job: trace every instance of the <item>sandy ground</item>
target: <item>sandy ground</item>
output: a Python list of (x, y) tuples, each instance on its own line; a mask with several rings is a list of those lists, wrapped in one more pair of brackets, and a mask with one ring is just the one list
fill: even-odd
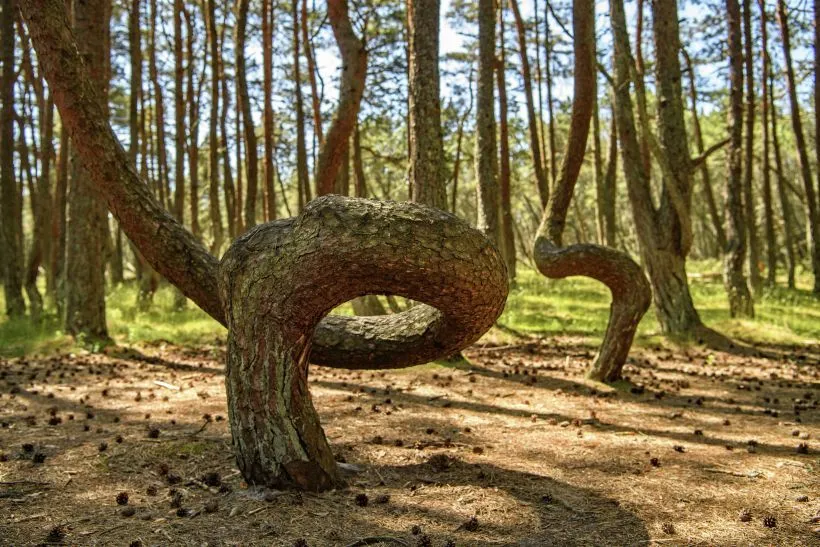
[(771, 358), (739, 356), (697, 348), (636, 350), (626, 370), (629, 382), (613, 390), (587, 383), (582, 376), (595, 351), (580, 340), (551, 338), (496, 348), (476, 346), (464, 352), (471, 363), (426, 366), (390, 372), (358, 372), (312, 367), (311, 391), (337, 458), (358, 469), (347, 488), (318, 495), (247, 488), (234, 465), (227, 423), (221, 346), (188, 348), (159, 344), (94, 355), (68, 355), (0, 362), (0, 545), (145, 545), (368, 545), (364, 538), (385, 537), (381, 545), (700, 545), (820, 545), (820, 410), (820, 348), (770, 348)]

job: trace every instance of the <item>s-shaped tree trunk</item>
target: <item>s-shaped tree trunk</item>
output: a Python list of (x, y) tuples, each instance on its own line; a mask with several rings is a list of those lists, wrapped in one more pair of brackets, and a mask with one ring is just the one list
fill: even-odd
[(594, 8), (594, 0), (573, 0), (574, 72), (574, 92), (568, 142), (557, 183), (551, 195), (536, 237), (533, 253), (538, 270), (547, 277), (558, 278), (580, 275), (593, 278), (605, 284), (611, 290), (612, 302), (609, 323), (601, 346), (588, 376), (596, 380), (611, 382), (619, 379), (636, 331), (638, 324), (650, 305), (651, 295), (649, 283), (638, 264), (627, 255), (612, 248), (589, 244), (577, 244), (562, 248), (562, 238), (568, 210), (584, 158), (590, 123), (595, 105), (596, 71)]
[[(482, 234), (450, 214), (426, 206), (328, 196), (310, 203), (300, 217), (266, 224), (247, 232), (230, 247), (221, 264), (159, 204), (141, 181), (105, 117), (102, 100), (78, 54), (62, 0), (23, 0), (22, 10), (56, 104), (78, 154), (87, 166), (96, 191), (146, 258), (166, 278), (213, 317), (229, 327), (228, 392), (237, 461), (247, 482), (321, 490), (339, 483), (339, 476), (305, 384), (307, 362), (347, 368), (383, 368), (408, 366), (447, 356), (473, 342), (492, 325), (502, 311), (507, 292), (507, 276), (501, 255)], [(367, 293), (396, 294), (428, 303), (387, 317), (325, 317), (334, 306)]]

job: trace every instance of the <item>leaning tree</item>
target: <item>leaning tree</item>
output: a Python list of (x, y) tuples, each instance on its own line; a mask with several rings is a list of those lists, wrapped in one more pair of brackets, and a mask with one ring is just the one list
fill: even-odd
[(619, 379), (636, 331), (638, 324), (650, 305), (651, 291), (649, 283), (638, 264), (623, 252), (608, 247), (591, 244), (576, 244), (564, 247), (562, 241), (568, 210), (582, 165), (595, 102), (596, 55), (595, 50), (594, 0), (573, 0), (574, 69), (574, 93), (567, 146), (556, 187), (551, 194), (536, 236), (533, 255), (537, 267), (542, 274), (551, 278), (563, 278), (571, 276), (586, 276), (602, 282), (610, 289), (612, 300), (609, 322), (601, 345), (589, 374), (593, 380), (612, 381)]
[[(507, 277), (503, 259), (489, 240), (453, 215), (427, 206), (326, 196), (312, 202), (299, 217), (256, 226), (234, 242), (220, 262), (159, 204), (139, 177), (104, 116), (104, 102), (78, 52), (62, 0), (24, 0), (19, 4), (64, 124), (95, 187), (132, 242), (152, 266), (204, 310), (228, 328), (227, 389), (234, 448), (240, 469), (248, 483), (322, 490), (340, 484), (339, 473), (307, 389), (307, 362), (346, 368), (384, 368), (409, 366), (449, 355), (469, 345), (490, 328), (502, 310), (507, 294)], [(395, 294), (426, 303), (399, 314), (381, 317), (336, 317), (326, 315), (334, 306), (369, 293)]]

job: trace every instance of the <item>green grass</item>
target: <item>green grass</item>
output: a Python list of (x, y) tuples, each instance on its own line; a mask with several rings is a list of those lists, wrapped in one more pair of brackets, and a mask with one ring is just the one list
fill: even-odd
[[(529, 269), (522, 269), (519, 274), (517, 287), (512, 290), (500, 321), (504, 326), (519, 332), (543, 336), (566, 334), (589, 338), (592, 343), (599, 340), (607, 321), (609, 309), (609, 295), (605, 286), (586, 278), (571, 278), (563, 280), (550, 280)], [(798, 289), (790, 290), (780, 287), (768, 290), (756, 302), (757, 317), (753, 320), (738, 320), (729, 318), (726, 296), (720, 279), (699, 278), (690, 280), (690, 285), (695, 302), (706, 324), (727, 335), (751, 343), (790, 344), (820, 341), (820, 300), (809, 291), (811, 279), (808, 272), (803, 272), (798, 281)], [(110, 334), (118, 344), (165, 341), (175, 344), (187, 345), (220, 343), (226, 337), (225, 329), (190, 302), (184, 310), (174, 310), (174, 293), (172, 287), (164, 286), (156, 294), (153, 307), (146, 311), (139, 311), (136, 306), (136, 287), (132, 284), (125, 284), (110, 291), (107, 297), (107, 315)], [(17, 320), (0, 319), (0, 355), (5, 357), (48, 353), (78, 349), (72, 338), (64, 334), (53, 310), (48, 310), (41, 325), (36, 325), (25, 319)], [(659, 340), (659, 328), (651, 308), (640, 325), (637, 344), (653, 344)], [(721, 266), (716, 262), (691, 262), (689, 272), (719, 272)], [(335, 310), (341, 313), (350, 313), (348, 304)], [(0, 310), (6, 309), (0, 293)]]

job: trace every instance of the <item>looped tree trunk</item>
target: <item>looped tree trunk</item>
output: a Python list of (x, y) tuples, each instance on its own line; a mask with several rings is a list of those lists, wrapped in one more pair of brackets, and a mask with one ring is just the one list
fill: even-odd
[[(231, 423), (238, 464), (247, 482), (277, 486), (295, 486), (308, 490), (324, 490), (340, 483), (337, 467), (307, 390), (307, 361), (352, 368), (408, 366), (451, 354), (472, 343), (490, 328), (501, 312), (507, 295), (506, 270), (501, 256), (487, 238), (451, 214), (421, 205), (329, 196), (312, 201), (299, 217), (258, 226), (234, 242), (220, 263), (218, 281), (228, 328), (227, 388)], [(386, 317), (324, 318), (336, 305), (367, 294), (395, 294), (429, 304)], [(323, 350), (311, 357), (311, 339), (322, 320), (315, 337), (324, 339)]]

